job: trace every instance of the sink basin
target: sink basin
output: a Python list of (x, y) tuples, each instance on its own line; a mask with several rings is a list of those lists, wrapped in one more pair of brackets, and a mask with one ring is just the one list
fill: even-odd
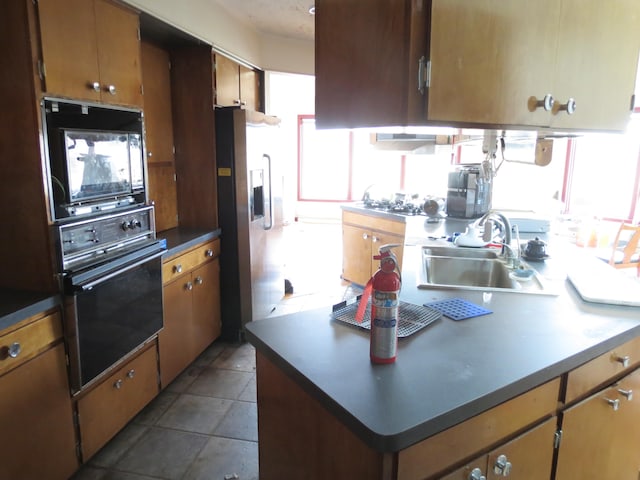
[[(426, 246), (422, 248), (420, 275), (418, 279), (418, 288), (445, 288), (490, 291), (498, 291), (545, 294), (556, 294), (547, 289), (540, 275), (534, 269), (532, 275), (520, 276), (497, 255), (496, 251), (486, 249), (450, 247), (430, 247)], [(530, 269), (526, 263), (520, 262), (521, 268)]]

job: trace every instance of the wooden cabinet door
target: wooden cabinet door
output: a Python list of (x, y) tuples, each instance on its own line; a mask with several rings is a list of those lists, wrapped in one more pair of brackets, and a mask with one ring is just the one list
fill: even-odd
[(389, 244), (396, 244), (400, 246), (394, 248), (393, 251), (398, 261), (398, 267), (401, 271), (402, 265), (403, 253), (404, 237), (388, 233), (378, 232), (371, 232), (371, 252), (370, 256), (371, 260), (371, 274), (375, 273), (379, 268), (381, 261), (373, 259), (373, 256), (379, 254), (379, 248), (384, 245)]
[(222, 55), (215, 54), (215, 74), (216, 104), (222, 106), (236, 106), (240, 105), (240, 91), (239, 66), (236, 62)]
[(637, 427), (640, 421), (640, 403), (638, 398), (632, 396), (629, 401), (622, 392), (637, 392), (640, 387), (640, 370), (636, 370), (625, 377), (616, 385), (606, 388), (565, 411), (562, 422), (562, 440), (559, 448), (556, 475), (556, 480), (568, 480), (577, 478), (592, 479), (610, 478), (614, 479), (637, 479), (640, 462), (640, 451), (639, 447), (640, 437)]
[(350, 225), (343, 224), (343, 271), (342, 278), (360, 285), (365, 285), (371, 277), (371, 234), (370, 230)]
[(576, 103), (575, 113), (569, 116), (564, 110), (552, 116), (552, 127), (625, 130), (631, 111), (631, 98), (634, 92), (640, 42), (640, 4), (634, 0), (615, 0), (607, 2), (606, 8), (602, 8), (602, 3), (595, 0), (563, 0), (559, 30), (557, 69), (553, 91), (556, 102), (556, 108), (573, 98)]
[(220, 335), (221, 329), (220, 298), (219, 272), (220, 270), (218, 257), (193, 271), (192, 275), (193, 283), (193, 320), (192, 355), (194, 359), (199, 354)]
[(431, 61), (431, 84), (429, 88), (428, 109), (428, 120), (467, 122), (482, 124), (549, 125), (551, 113), (541, 108), (529, 112), (528, 101), (531, 96), (541, 99), (552, 90), (560, 2), (553, 0), (530, 1), (526, 0), (514, 0), (507, 2), (499, 0), (434, 0), (432, 8), (430, 57)]
[(174, 147), (171, 96), (170, 57), (168, 52), (147, 42), (142, 42), (141, 53), (144, 94), (145, 132), (145, 144), (149, 179), (148, 184), (148, 193), (149, 201), (155, 205), (155, 213), (156, 229), (160, 232), (178, 226), (176, 179), (174, 156)]
[(67, 374), (64, 347), (61, 343), (50, 349), (0, 378), (0, 429), (3, 433), (2, 448), (2, 460), (0, 464), (0, 478), (57, 479), (61, 480), (69, 478), (78, 467), (75, 432)]
[(241, 65), (239, 65), (240, 98), (242, 106), (250, 110), (261, 111), (260, 104), (260, 79), (258, 73), (251, 69)]
[(164, 326), (158, 335), (161, 382), (163, 389), (192, 361), (190, 343), (192, 336), (192, 291), (193, 287), (190, 274), (186, 274), (163, 287)]
[[(85, 100), (99, 101), (101, 97), (100, 76), (97, 53), (97, 40), (94, 5), (93, 1), (81, 0), (38, 0), (38, 10), (42, 51), (45, 73), (45, 89), (48, 94)], [(92, 87), (95, 82), (98, 86), (96, 91)]]
[(138, 15), (122, 6), (116, 5), (104, 0), (95, 0), (97, 52), (102, 90), (101, 100), (105, 102), (129, 105), (142, 106), (142, 88), (140, 57), (139, 22)]
[(102, 383), (78, 400), (77, 404), (83, 461), (85, 462), (90, 458), (116, 434), (132, 418), (158, 394), (158, 360), (155, 341), (147, 347), (141, 354), (131, 360), (111, 375), (103, 380)]
[(472, 471), (476, 470), (485, 475), (487, 480), (495, 480), (506, 477), (516, 480), (546, 480), (550, 479), (553, 458), (554, 436), (556, 429), (556, 418), (553, 417), (542, 424), (528, 431), (494, 450), (487, 455), (482, 456), (440, 479), (441, 480), (469, 480)]
[(427, 41), (426, 28), (428, 16), (427, 2), (419, 0), (369, 0), (365, 3), (339, 0), (317, 0), (315, 28), (316, 124), (323, 128), (334, 128), (397, 125), (405, 125), (424, 118), (424, 96), (418, 89), (418, 62), (421, 57), (427, 57)]

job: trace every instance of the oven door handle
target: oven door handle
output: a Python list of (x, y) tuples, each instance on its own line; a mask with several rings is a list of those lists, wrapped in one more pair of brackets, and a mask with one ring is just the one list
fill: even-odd
[(166, 252), (164, 250), (148, 256), (147, 256), (140, 260), (126, 266), (104, 275), (100, 276), (100, 278), (96, 280), (88, 282), (84, 284), (80, 285), (81, 290), (85, 291), (89, 290), (102, 283), (116, 276), (138, 267), (143, 264), (160, 257)]

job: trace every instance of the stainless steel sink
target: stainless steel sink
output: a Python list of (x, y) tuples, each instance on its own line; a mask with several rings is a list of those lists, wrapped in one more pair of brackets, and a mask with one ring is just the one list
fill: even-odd
[[(544, 294), (556, 294), (548, 289), (540, 275), (534, 270), (534, 275), (526, 279), (517, 277), (511, 267), (492, 250), (482, 249), (451, 247), (426, 247), (422, 248), (420, 275), (418, 279), (418, 288), (441, 288), (531, 293)], [(527, 264), (520, 261), (520, 266), (525, 269), (532, 268)]]

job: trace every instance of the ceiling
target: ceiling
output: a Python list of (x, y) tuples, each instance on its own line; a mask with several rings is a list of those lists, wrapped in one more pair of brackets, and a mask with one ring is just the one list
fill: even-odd
[(309, 7), (313, 5), (313, 0), (210, 0), (220, 6), (232, 16), (263, 33), (302, 40), (314, 41), (314, 18), (309, 12)]

